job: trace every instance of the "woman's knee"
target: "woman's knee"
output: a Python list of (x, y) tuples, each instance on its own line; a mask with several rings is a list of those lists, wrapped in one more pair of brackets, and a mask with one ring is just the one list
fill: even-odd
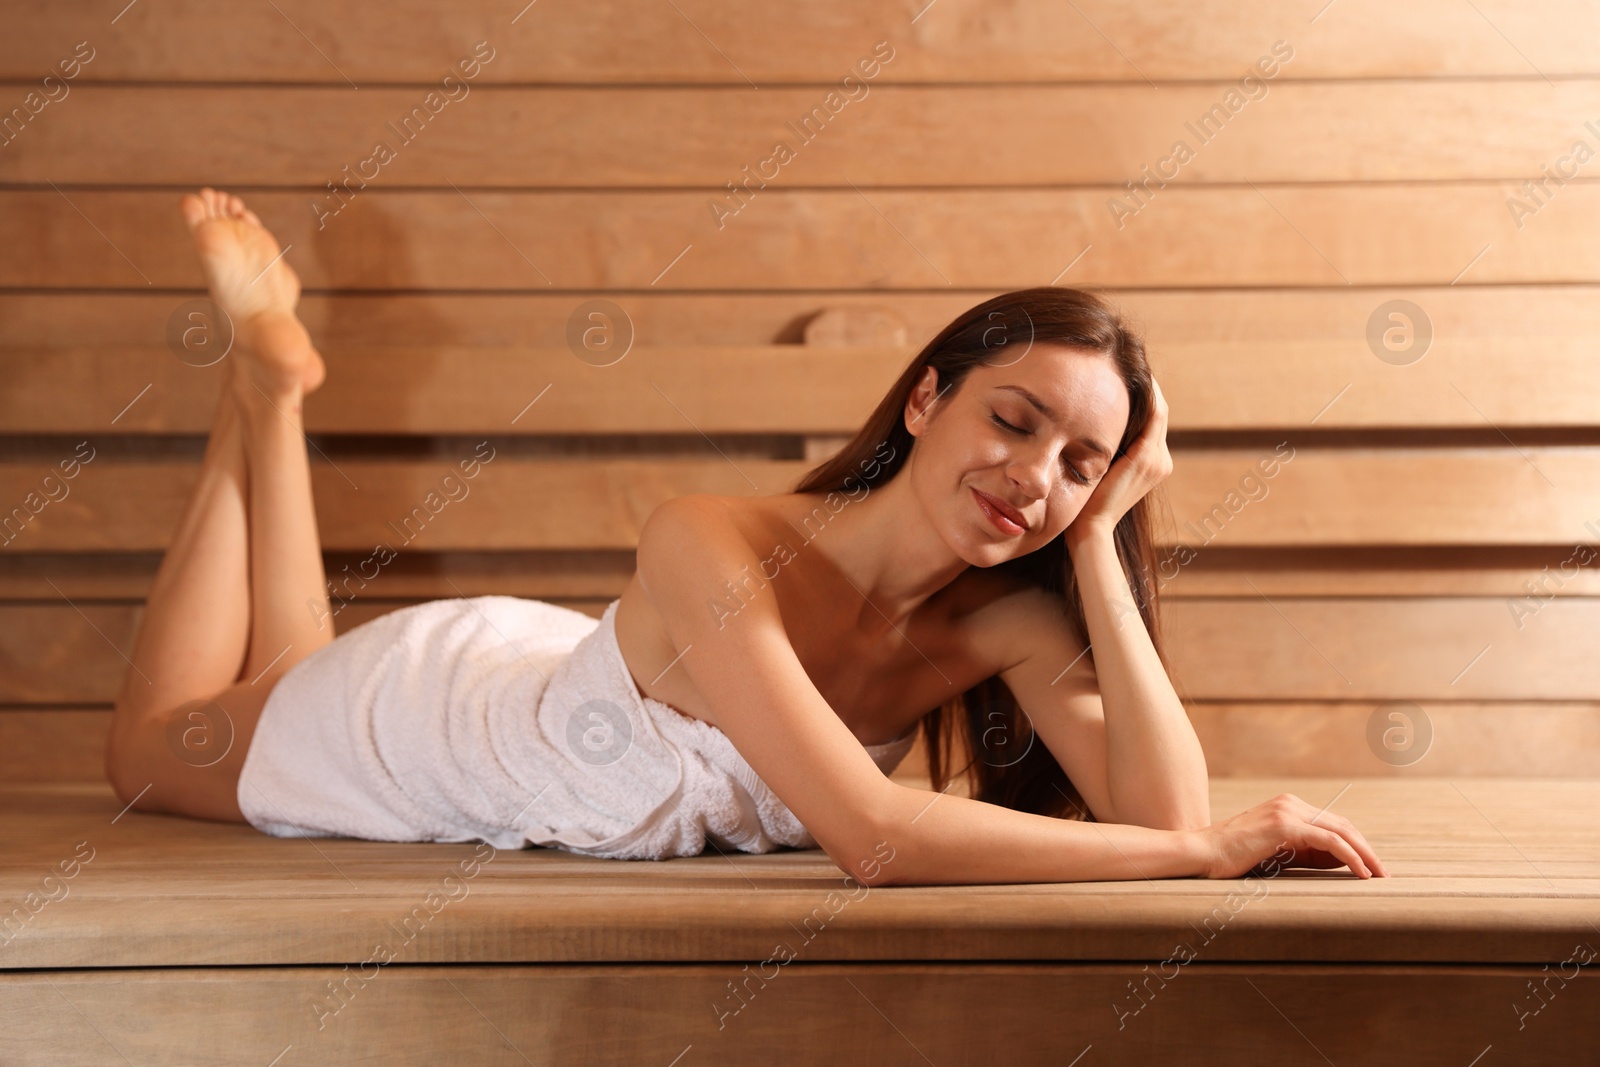
[(168, 812), (214, 818), (238, 819), (232, 799), (247, 737), (238, 736), (236, 718), (223, 707), (225, 702), (244, 705), (246, 711), (259, 713), (252, 699), (224, 701), (231, 691), (224, 691), (219, 697), (188, 701), (164, 711), (118, 707), (107, 741), (104, 768), (108, 782), (121, 802), (140, 810)]

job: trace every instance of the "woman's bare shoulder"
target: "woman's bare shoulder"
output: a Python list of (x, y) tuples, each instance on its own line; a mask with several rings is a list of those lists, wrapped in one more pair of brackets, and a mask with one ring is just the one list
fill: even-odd
[(664, 534), (669, 537), (692, 537), (709, 538), (721, 543), (731, 536), (745, 548), (754, 549), (759, 543), (759, 531), (769, 523), (774, 512), (771, 507), (761, 503), (770, 498), (741, 498), (708, 493), (691, 493), (672, 498), (657, 506), (647, 520), (640, 534), (640, 541), (652, 534)]
[(1081, 644), (1075, 635), (1061, 597), (1011, 573), (995, 568), (971, 567), (952, 583), (951, 617), (973, 655), (999, 673), (1019, 664), (1041, 649), (1081, 651)]
[(696, 588), (702, 594), (729, 581), (737, 581), (746, 569), (758, 568), (762, 556), (771, 550), (770, 539), (774, 521), (780, 522), (775, 513), (752, 501), (767, 499), (729, 497), (697, 492), (673, 498), (657, 506), (648, 517), (637, 538), (635, 579), (648, 594), (652, 574), (663, 567), (671, 571), (675, 584)]

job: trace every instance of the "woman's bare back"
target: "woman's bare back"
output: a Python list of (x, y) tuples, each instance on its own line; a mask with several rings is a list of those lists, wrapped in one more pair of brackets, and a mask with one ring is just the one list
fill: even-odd
[[(987, 609), (1016, 587), (992, 571), (970, 567), (896, 626), (872, 608), (818, 547), (831, 532), (817, 521), (830, 513), (818, 495), (788, 494), (754, 497), (711, 497), (762, 562), (761, 571), (726, 575), (725, 595), (705, 607), (726, 626), (738, 625), (741, 606), (756, 597), (775, 596), (789, 641), (811, 681), (841, 720), (863, 744), (879, 744), (903, 735), (926, 713), (1008, 666), (998, 613)], [(621, 597), (615, 620), (618, 646), (640, 692), (695, 718), (718, 725), (687, 671), (674, 662), (679, 655), (636, 572)]]

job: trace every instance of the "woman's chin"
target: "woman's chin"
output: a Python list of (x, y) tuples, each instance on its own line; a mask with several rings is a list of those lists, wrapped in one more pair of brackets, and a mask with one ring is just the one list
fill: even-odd
[(980, 568), (990, 568), (1015, 557), (1014, 545), (992, 542), (969, 545), (960, 555), (969, 565)]

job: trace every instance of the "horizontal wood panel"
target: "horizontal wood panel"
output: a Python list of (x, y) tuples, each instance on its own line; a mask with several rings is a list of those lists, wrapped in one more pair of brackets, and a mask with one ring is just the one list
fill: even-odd
[[(731, 1066), (793, 1062), (796, 1027), (804, 1027), (808, 1063), (995, 1063), (1060, 1066), (1098, 1046), (1146, 1064), (1167, 1061), (1173, 1032), (1183, 1033), (1183, 1063), (1202, 1066), (1243, 1064), (1266, 1045), (1280, 1064), (1359, 1062), (1363, 1064), (1466, 1063), (1492, 1046), (1515, 1048), (1519, 1065), (1564, 1065), (1586, 1041), (1600, 998), (1594, 983), (1569, 983), (1575, 964), (1569, 962), (1556, 1000), (1529, 1000), (1522, 1031), (1506, 1004), (1521, 1005), (1557, 968), (1460, 966), (1434, 967), (1182, 963), (1150, 964), (890, 964), (859, 966), (808, 963), (799, 936), (783, 933), (791, 952), (774, 957), (770, 948), (752, 964), (562, 967), (368, 965), (364, 967), (165, 969), (0, 976), (0, 1051), (14, 1067), (162, 1062), (358, 1062), (376, 1055), (395, 1067), (442, 1063), (668, 1063), (673, 1054)], [(1037, 1021), (1063, 1003), (1087, 1006), (1044, 1028)], [(1394, 1010), (1424, 1003), (1427, 1013)]]
[(112, 716), (111, 710), (92, 708), (53, 708), (48, 710), (20, 709), (0, 709), (0, 781), (11, 784), (57, 782), (105, 782), (105, 752)]
[(33, 0), (21, 4), (0, 52), (0, 77), (41, 78), (87, 36), (101, 46), (80, 79), (316, 82), (367, 87), (370, 82), (437, 82), (482, 39), (494, 43), (496, 56), (476, 75), (479, 82), (625, 83), (706, 82), (765, 87), (774, 82), (837, 82), (882, 39), (896, 48), (877, 80), (950, 82), (1111, 81), (1241, 78), (1277, 38), (1292, 43), (1295, 59), (1282, 68), (1284, 78), (1369, 78), (1483, 75), (1525, 77), (1600, 73), (1600, 18), (1579, 1), (1526, 5), (1510, 0), (1425, 0), (1401, 6), (1374, 0), (1341, 0), (1336, 10), (1309, 3), (1289, 10), (1273, 0), (1183, 2), (1172, 0), (1125, 6), (1109, 0), (997, 9), (985, 0), (939, 0), (938, 5), (884, 1), (771, 9), (751, 20), (743, 9), (704, 0), (681, 0), (672, 5), (606, 0), (570, 9), (467, 0), (444, 8), (422, 0), (387, 5), (380, 16), (359, 0), (283, 0), (261, 7), (220, 8), (199, 0), (150, 0), (122, 15), (126, 0), (104, 0), (69, 8)]
[[(84, 840), (96, 850), (71, 883), (71, 897), (46, 906), (6, 947), (5, 967), (68, 968), (337, 964), (365, 959), (388, 922), (398, 922), (461, 861), (474, 856), (473, 845), (276, 840), (244, 826), (127, 811), (106, 786), (2, 787), (0, 899), (19, 901)], [(1343, 815), (1361, 828), (1392, 876), (1360, 881), (1346, 872), (1287, 870), (1257, 889), (1258, 898), (1204, 946), (1204, 961), (1501, 963), (1561, 961), (1598, 918), (1600, 781), (1312, 779), (1278, 777), (1211, 782), (1212, 815), (1220, 821), (1286, 791)], [(437, 932), (411, 940), (405, 963), (612, 962), (754, 961), (768, 958), (775, 937), (842, 886), (841, 871), (818, 850), (624, 863), (531, 849), (495, 852), (468, 883), (471, 892), (439, 912)], [(1247, 882), (1179, 879), (897, 888), (855, 900), (806, 946), (804, 961), (1153, 961), (1170, 957), (1177, 931), (1196, 925)]]
[[(1464, 702), (1402, 708), (1395, 702), (1269, 702), (1238, 704), (1191, 701), (1185, 707), (1204, 748), (1208, 773), (1213, 778), (1258, 777), (1283, 774), (1312, 777), (1448, 777), (1589, 778), (1600, 776), (1600, 702)], [(0, 782), (104, 782), (104, 751), (112, 714), (107, 708), (0, 708)], [(896, 781), (929, 789), (925, 753), (920, 734), (915, 745), (891, 776)], [(1372, 718), (1381, 720), (1377, 748), (1367, 737)], [(1390, 746), (1384, 748), (1383, 731), (1398, 729)], [(1391, 711), (1408, 717), (1393, 720)]]
[(1600, 777), (1600, 702), (1426, 703), (1385, 700), (1348, 703), (1258, 703), (1194, 702), (1187, 709), (1205, 752), (1210, 775), (1247, 778), (1276, 774), (1361, 777)]
[(1544, 180), (1543, 165), (1563, 179), (1596, 177), (1584, 164), (1600, 141), (1600, 80), (1548, 82), (1533, 75), (1530, 80), (1262, 83), (1241, 94), (1231, 81), (1178, 86), (894, 87), (852, 89), (849, 103), (826, 108), (822, 88), (726, 88), (552, 89), (483, 88), (427, 107), (418, 88), (258, 88), (78, 87), (69, 106), (46, 109), (0, 156), (0, 181), (44, 185), (305, 186), (308, 200), (336, 213), (341, 199), (324, 185), (349, 183), (345, 197), (398, 186), (698, 188), (730, 212), (781, 187), (1121, 185), (1149, 181), (1156, 197), (1166, 183)]
[[(322, 347), (330, 368), (327, 383), (304, 403), (307, 431), (327, 433), (685, 433), (853, 434), (915, 354), (915, 349), (818, 345), (638, 347), (616, 357), (560, 348), (340, 346)], [(1402, 366), (1379, 359), (1364, 340), (1175, 343), (1148, 354), (1170, 409), (1171, 431), (1268, 430), (1276, 428), (1490, 428), (1600, 426), (1600, 354), (1592, 337), (1522, 337), (1439, 338), (1416, 362)], [(175, 349), (121, 345), (5, 353), (10, 386), (0, 398), (0, 432), (91, 433), (114, 426), (119, 433), (206, 433), (231, 354), (192, 351), (180, 344)]]
[[(1158, 544), (1205, 546), (1402, 545), (1570, 545), (1595, 535), (1585, 525), (1600, 522), (1600, 449), (1579, 447), (1392, 449), (1297, 448), (1282, 444), (1254, 449), (1174, 449), (1175, 472), (1155, 492)], [(481, 443), (428, 461), (312, 458), (311, 474), (322, 546), (335, 550), (370, 550), (381, 542), (395, 550), (632, 549), (651, 510), (672, 497), (699, 492), (738, 496), (787, 492), (809, 465), (750, 457), (676, 460), (595, 459), (563, 462), (514, 458)], [(97, 452), (66, 481), (57, 467), (77, 452), (68, 448), (58, 463), (0, 464), (0, 500), (12, 502), (1, 516), (12, 551), (145, 551), (164, 547), (198, 471), (196, 462), (123, 460)], [(807, 541), (852, 499), (842, 495), (807, 529)], [(1164, 497), (1171, 521), (1160, 524)]]
[[(1307, 597), (1510, 597), (1600, 596), (1600, 566), (1582, 565), (1577, 543), (1564, 546), (1519, 547), (1401, 546), (1326, 548), (1230, 548), (1214, 543), (1182, 565), (1161, 587), (1162, 598), (1274, 596)], [(407, 552), (382, 567), (384, 596), (425, 599), (498, 594), (548, 600), (605, 602), (620, 595), (634, 572), (634, 552), (622, 549), (610, 551)], [(162, 554), (150, 551), (138, 553), (0, 553), (0, 600), (141, 600), (147, 595)], [(371, 550), (324, 552), (325, 570), (332, 580), (358, 571)]]
[[(395, 348), (323, 349), (330, 371), (325, 385), (304, 402), (305, 424), (308, 432), (359, 433), (625, 434), (642, 433), (798, 433), (853, 430), (862, 424), (911, 357), (901, 350), (789, 346), (637, 348), (620, 355), (577, 355), (569, 349)], [(207, 433), (231, 354), (208, 368), (191, 365), (168, 349), (108, 347), (8, 354), (13, 386), (0, 401), (0, 432), (73, 432), (105, 429), (114, 417), (118, 432)], [(106, 417), (106, 408), (129, 405), (126, 411)]]
[(1167, 612), (1171, 673), (1180, 694), (1187, 699), (1222, 701), (1277, 700), (1586, 700), (1600, 692), (1600, 663), (1589, 654), (1600, 618), (1600, 602), (1587, 598), (1565, 598), (1537, 604), (1519, 615), (1523, 602), (1500, 598), (1304, 600), (1258, 596), (1253, 599), (1174, 601)]
[[(1513, 608), (1526, 605), (1508, 598), (1297, 598), (1256, 596), (1248, 599), (1183, 598), (1166, 603), (1163, 625), (1171, 677), (1185, 701), (1239, 702), (1254, 701), (1586, 701), (1600, 693), (1600, 665), (1589, 652), (1600, 623), (1600, 600), (1590, 597), (1558, 597), (1515, 614)], [(0, 604), (0, 704), (110, 704), (128, 668), (126, 659), (141, 608), (126, 604), (57, 602)], [(363, 591), (357, 585), (332, 620), (338, 633), (412, 601), (378, 596), (382, 575)], [(562, 601), (597, 618), (608, 600)]]
[[(1422, 306), (1439, 346), (1481, 338), (1520, 338), (1534, 352), (1548, 338), (1564, 344), (1590, 335), (1600, 288), (1586, 285), (1405, 287), (1377, 290), (1348, 288), (1339, 283), (1334, 288), (1226, 290), (1101, 290), (1142, 333), (1154, 359), (1173, 346), (1229, 342), (1241, 348), (1328, 341), (1363, 345), (1368, 321), (1382, 304), (1399, 297)], [(569, 322), (586, 297), (578, 294), (512, 293), (306, 293), (296, 309), (319, 346), (335, 354), (344, 349), (384, 347), (564, 347)], [(622, 308), (640, 346), (729, 346), (801, 342), (805, 325), (826, 308), (880, 309), (906, 322), (908, 342), (925, 343), (957, 316), (999, 290), (942, 290), (934, 292), (667, 293), (644, 291), (608, 295)], [(201, 293), (150, 293), (128, 290), (90, 293), (58, 292), (0, 293), (0, 361), (15, 357), (15, 350), (107, 345), (166, 349), (168, 321), (183, 303)], [(1060, 284), (1077, 284), (1071, 273)], [(1409, 369), (1422, 369), (1429, 356)]]
[[(633, 550), (606, 551), (465, 553), (416, 551), (399, 555), (382, 568), (384, 589), (388, 596), (436, 599), (462, 595), (514, 595), (561, 602), (586, 599), (606, 601), (620, 595), (635, 570)], [(147, 596), (162, 554), (156, 551), (140, 553), (0, 553), (0, 601), (71, 598), (75, 600), (142, 600)], [(370, 553), (370, 548), (360, 552), (324, 552), (325, 570), (331, 579), (346, 573), (359, 573), (359, 565)], [(1533, 576), (1538, 568), (1531, 571), (1513, 570), (1508, 574)], [(1589, 587), (1575, 584), (1572, 591), (1587, 591)], [(1580, 573), (1576, 581), (1586, 581), (1589, 575)]]
[[(1587, 236), (1600, 226), (1600, 184), (1570, 183), (1532, 219), (1514, 219), (1506, 207), (1512, 183), (1169, 187), (1129, 219), (1107, 211), (1115, 189), (897, 191), (767, 190), (719, 229), (698, 192), (362, 192), (319, 229), (305, 194), (276, 191), (251, 193), (251, 204), (279, 239), (307, 288), (477, 290), (917, 289), (1039, 285), (1185, 287), (1591, 283), (1600, 280), (1600, 248)], [(204, 283), (173, 193), (80, 190), (0, 192), (0, 286), (34, 288), (197, 288)], [(1221, 258), (1195, 250), (1228, 248)]]
[[(321, 545), (328, 548), (372, 551), (380, 542), (398, 553), (411, 549), (633, 549), (645, 520), (660, 503), (684, 494), (706, 492), (729, 495), (783, 491), (802, 471), (797, 463), (757, 459), (703, 461), (579, 460), (568, 462), (522, 461), (499, 456), (490, 445), (472, 478), (459, 465), (479, 462), (473, 446), (462, 447), (457, 455), (429, 461), (346, 460), (311, 464)], [(13, 549), (140, 550), (164, 547), (198, 472), (195, 463), (103, 463), (107, 477), (94, 479), (95, 464), (82, 465), (67, 497), (44, 506), (10, 545)], [(0, 466), (0, 499), (23, 501), (49, 470)]]

